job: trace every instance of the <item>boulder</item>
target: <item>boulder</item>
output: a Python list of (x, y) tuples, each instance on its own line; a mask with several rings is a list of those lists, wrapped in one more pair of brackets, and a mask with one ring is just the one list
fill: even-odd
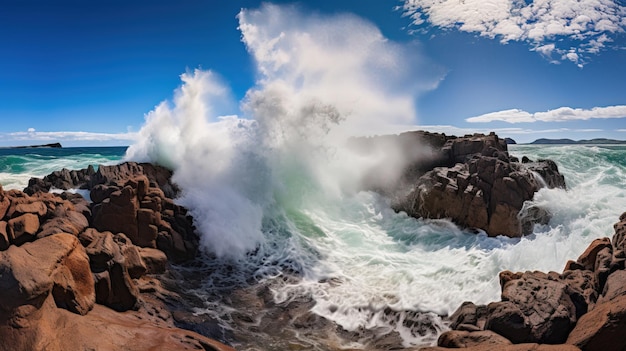
[[(126, 311), (135, 308), (139, 295), (139, 290), (132, 279), (141, 277), (146, 269), (138, 253), (129, 247), (134, 247), (123, 234), (114, 234), (110, 232), (101, 232), (89, 227), (80, 237), (82, 243), (87, 245), (85, 250), (89, 256), (95, 283), (96, 301), (118, 311)], [(125, 253), (129, 255), (127, 259)]]
[(494, 332), (488, 330), (471, 332), (454, 330), (442, 333), (438, 339), (438, 346), (450, 348), (465, 348), (479, 345), (483, 346), (490, 345), (508, 345), (513, 344), (508, 339)]
[(30, 318), (27, 323), (23, 323), (19, 326), (4, 323), (0, 323), (0, 351), (55, 351), (78, 350), (118, 351), (187, 350), (233, 351), (235, 350), (228, 346), (191, 331), (175, 328), (173, 323), (152, 317), (149, 313), (140, 311), (129, 311), (125, 313), (119, 313), (100, 305), (95, 305), (92, 311), (86, 315), (80, 316), (56, 307), (50, 295), (41, 305), (35, 318)]
[(58, 234), (25, 244), (20, 247), (14, 245), (0, 254), (0, 308), (3, 312), (4, 318), (18, 324), (26, 318), (24, 314), (30, 314), (37, 310), (48, 296), (52, 295), (57, 307), (66, 309), (74, 313), (85, 314), (93, 308), (95, 300), (94, 283), (89, 267), (89, 261), (84, 249), (76, 237), (66, 234)]
[(571, 332), (567, 340), (567, 344), (572, 344), (585, 350), (620, 351), (626, 349), (626, 339), (623, 334), (626, 329), (626, 295), (621, 295), (607, 302), (597, 304), (593, 309), (580, 318), (576, 326)]
[(611, 301), (621, 296), (626, 295), (626, 270), (618, 270), (609, 275), (601, 295), (596, 303), (600, 304)]
[(7, 227), (8, 235), (10, 240), (13, 244), (20, 245), (26, 242), (31, 241), (35, 239), (35, 235), (39, 229), (40, 224), (38, 216), (34, 214), (28, 213), (15, 218), (9, 219)]
[(502, 288), (502, 301), (490, 304), (485, 328), (496, 332), (515, 343), (531, 342), (557, 344), (565, 341), (569, 332), (576, 322), (576, 308), (569, 294), (568, 285), (562, 281), (560, 276), (553, 272), (549, 274), (538, 272), (525, 272), (517, 279), (506, 280)]
[[(463, 348), (463, 351), (580, 351), (580, 349), (573, 345), (551, 345), (531, 343), (526, 343), (522, 344), (505, 345), (501, 344), (488, 344), (482, 345), (482, 344), (466, 348)], [(449, 348), (439, 347), (428, 347), (424, 348), (420, 348), (419, 351), (449, 351)]]

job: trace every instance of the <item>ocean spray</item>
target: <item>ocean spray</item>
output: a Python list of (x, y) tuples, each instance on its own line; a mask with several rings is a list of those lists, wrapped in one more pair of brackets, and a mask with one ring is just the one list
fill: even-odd
[[(295, 8), (264, 5), (258, 10), (243, 10), (239, 16), (242, 39), (257, 64), (258, 80), (240, 106), (246, 117), (220, 117), (214, 106), (230, 94), (212, 72), (198, 70), (182, 75), (183, 85), (176, 93), (172, 105), (163, 103), (148, 115), (138, 143), (129, 148), (127, 159), (158, 162), (175, 169), (175, 181), (184, 189), (179, 202), (189, 208), (201, 235), (201, 244), (212, 266), (204, 280), (204, 290), (196, 291), (208, 304), (197, 312), (212, 314), (228, 328), (234, 328), (232, 313), (243, 306), (230, 306), (214, 293), (269, 281), (274, 302), (283, 304), (306, 295), (315, 301), (312, 311), (350, 331), (369, 331), (373, 338), (395, 333), (401, 336), (405, 346), (432, 343), (444, 326), (438, 316), (451, 313), (466, 299), (482, 304), (499, 299), (498, 273), (503, 270), (561, 270), (567, 259), (577, 258), (591, 239), (612, 234), (611, 225), (626, 207), (625, 166), (608, 157), (598, 157), (612, 151), (604, 149), (512, 147), (513, 154), (555, 159), (568, 182), (569, 191), (542, 189), (533, 201), (549, 209), (554, 217), (549, 225), (536, 227), (534, 234), (521, 239), (493, 238), (463, 231), (447, 220), (419, 220), (391, 210), (387, 199), (376, 193), (359, 191), (364, 172), (385, 160), (394, 166), (387, 176), (394, 180), (402, 166), (397, 148), (366, 156), (344, 148), (345, 139), (351, 135), (375, 134), (389, 124), (406, 124), (414, 119), (414, 94), (426, 86), (435, 87), (437, 78), (418, 86), (405, 79), (413, 75), (409, 52), (384, 38), (375, 27), (353, 16), (303, 17)], [(279, 279), (293, 273), (299, 279)]]

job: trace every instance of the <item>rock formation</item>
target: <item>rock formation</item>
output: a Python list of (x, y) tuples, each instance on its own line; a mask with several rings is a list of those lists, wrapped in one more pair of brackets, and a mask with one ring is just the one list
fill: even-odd
[[(612, 239), (604, 238), (594, 240), (576, 261), (569, 261), (562, 273), (523, 272), (515, 273), (507, 271), (499, 273), (502, 292), (502, 301), (490, 303), (486, 306), (477, 306), (470, 302), (464, 303), (450, 318), (452, 330), (442, 334), (438, 343), (440, 347), (427, 349), (431, 351), (470, 346), (477, 350), (499, 349), (495, 343), (506, 344), (503, 338), (514, 344), (533, 343), (533, 348), (516, 348), (525, 350), (547, 348), (536, 344), (556, 344), (559, 350), (573, 349), (590, 350), (626, 350), (626, 338), (622, 335), (626, 327), (626, 272), (624, 263), (626, 244), (626, 212), (615, 226), (615, 233)], [(513, 349), (512, 346), (502, 346), (502, 350)], [(485, 331), (496, 332), (496, 336)]]
[(546, 224), (550, 216), (544, 209), (532, 208), (520, 215), (525, 202), (533, 199), (534, 194), (542, 187), (553, 187), (565, 188), (564, 178), (558, 171), (557, 165), (549, 160), (521, 163), (515, 158), (509, 156), (506, 142), (493, 133), (487, 136), (481, 134), (457, 138), (447, 138), (436, 155), (428, 161), (437, 165), (434, 169), (421, 173), (424, 169), (423, 165), (407, 166), (405, 179), (409, 179), (412, 183), (408, 194), (396, 194), (395, 209), (418, 218), (448, 218), (460, 226), (481, 229), (491, 236), (503, 235), (511, 237), (517, 237), (531, 232), (535, 223)]
[[(186, 210), (172, 202), (178, 188), (171, 182), (171, 171), (148, 164), (125, 163), (117, 166), (100, 166), (97, 171), (92, 167), (78, 171), (61, 170), (40, 179), (32, 179), (25, 191), (0, 191), (0, 341), (0, 350), (155, 350), (234, 350), (229, 347), (194, 332), (176, 328), (174, 319), (165, 306), (164, 296), (175, 294), (161, 288), (157, 276), (166, 271), (169, 261), (179, 262), (196, 257), (198, 239)], [(55, 194), (47, 192), (52, 188), (63, 189), (79, 188), (91, 190), (91, 203), (79, 195), (68, 193)]]

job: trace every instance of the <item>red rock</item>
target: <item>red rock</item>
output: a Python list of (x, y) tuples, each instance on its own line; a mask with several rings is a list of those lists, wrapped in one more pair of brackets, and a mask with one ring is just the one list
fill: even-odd
[(144, 312), (129, 311), (124, 313), (119, 313), (100, 305), (96, 305), (92, 311), (83, 317), (55, 307), (53, 299), (48, 298), (37, 312), (37, 318), (30, 319), (19, 328), (7, 323), (0, 323), (0, 351), (57, 351), (80, 350), (117, 351), (139, 351), (172, 350), (188, 351), (193, 350), (222, 351), (236, 351), (230, 347), (193, 332), (176, 328), (169, 322), (156, 320)]
[(168, 262), (167, 257), (161, 250), (150, 248), (140, 248), (139, 253), (146, 267), (146, 274), (160, 274), (166, 272)]
[(19, 214), (23, 214), (30, 213), (38, 215), (40, 217), (44, 216), (48, 212), (48, 208), (43, 202), (39, 201), (28, 203), (23, 203), (17, 204), (15, 208), (15, 212)]
[(602, 294), (596, 303), (601, 304), (606, 302), (610, 303), (611, 300), (615, 299), (620, 296), (626, 295), (626, 271), (620, 270), (612, 273), (608, 278), (603, 290)]
[(460, 331), (453, 331), (443, 332), (438, 339), (438, 346), (450, 348), (465, 348), (479, 345), (483, 346), (490, 345), (508, 345), (513, 344), (509, 340), (498, 334), (491, 331), (478, 331), (474, 332)]
[(13, 245), (7, 250), (0, 253), (0, 310), (4, 311), (7, 318), (19, 324), (26, 314), (35, 312), (41, 305), (48, 295), (53, 295), (56, 305), (76, 313), (85, 314), (93, 307), (95, 296), (93, 286), (94, 282), (90, 271), (88, 259), (83, 247), (74, 236), (66, 234), (59, 234), (25, 244), (20, 247)]
[(626, 337), (623, 336), (626, 329), (626, 295), (621, 295), (610, 301), (596, 305), (593, 310), (581, 317), (576, 326), (569, 335), (566, 343), (575, 345), (584, 350), (621, 351), (626, 348)]
[(3, 191), (1, 194), (0, 192), (0, 219), (3, 219), (5, 216), (9, 208), (11, 203), (9, 197), (4, 195)]
[(595, 271), (596, 267), (595, 266), (598, 253), (605, 248), (612, 249), (612, 246), (609, 238), (605, 237), (606, 238), (595, 239), (588, 247), (580, 256), (577, 261), (577, 262), (583, 266), (585, 270)]
[(8, 248), (10, 244), (9, 236), (7, 232), (7, 222), (3, 221), (0, 221), (0, 251), (5, 251), (3, 250), (9, 249)]
[(10, 240), (15, 244), (19, 245), (29, 241), (33, 240), (35, 235), (39, 229), (39, 219), (37, 215), (28, 213), (15, 218), (9, 219), (7, 228)]
[[(488, 304), (489, 311), (485, 328), (494, 331), (515, 343), (532, 342), (556, 344), (564, 342), (576, 321), (576, 307), (569, 296), (570, 289), (557, 273), (525, 272), (517, 279), (500, 279), (505, 282), (502, 288), (502, 302)], [(512, 277), (518, 275), (504, 274), (506, 276)]]
[[(487, 345), (479, 345), (461, 349), (464, 351), (581, 351), (577, 346), (564, 344), (562, 345), (551, 345), (531, 343), (523, 343), (525, 344), (501, 345), (503, 344)], [(429, 347), (425, 348), (420, 348), (419, 351), (448, 351), (452, 349), (441, 347)]]

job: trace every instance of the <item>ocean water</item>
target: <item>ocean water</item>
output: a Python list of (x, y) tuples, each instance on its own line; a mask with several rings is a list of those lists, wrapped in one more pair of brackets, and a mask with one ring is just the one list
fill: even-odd
[(23, 190), (28, 184), (30, 177), (43, 177), (53, 172), (64, 168), (72, 170), (82, 169), (92, 165), (108, 165), (120, 163), (126, 151), (127, 147), (67, 147), (65, 148), (23, 148), (18, 149), (6, 148), (0, 148), (0, 182), (5, 190), (12, 189)]
[[(626, 209), (626, 146), (558, 146), (512, 145), (508, 148), (512, 155), (554, 159), (565, 176), (568, 189), (541, 189), (527, 206), (538, 205), (548, 209), (553, 217), (548, 225), (536, 227), (533, 234), (520, 239), (492, 238), (460, 229), (449, 221), (415, 219), (390, 210), (387, 199), (373, 192), (327, 190), (314, 176), (315, 170), (303, 168), (297, 157), (280, 163), (261, 162), (258, 155), (244, 157), (248, 167), (258, 167), (259, 178), (243, 179), (214, 177), (225, 184), (223, 190), (200, 184), (200, 194), (190, 200), (186, 192), (178, 201), (189, 206), (200, 197), (212, 197), (209, 207), (191, 208), (201, 232), (206, 264), (200, 286), (194, 293), (204, 299), (205, 305), (196, 307), (197, 314), (209, 314), (231, 330), (239, 328), (231, 314), (238, 308), (225, 302), (219, 292), (269, 283), (274, 301), (278, 304), (305, 297), (313, 301), (312, 313), (329, 319), (348, 331), (358, 331), (361, 335), (395, 333), (401, 337), (403, 346), (431, 344), (446, 326), (440, 317), (450, 314), (464, 301), (487, 303), (499, 299), (498, 273), (503, 270), (524, 271), (528, 270), (561, 271), (568, 259), (576, 259), (592, 239), (613, 235), (612, 226)], [(113, 164), (131, 156), (125, 154), (126, 148), (68, 148), (64, 149), (0, 149), (0, 182), (5, 189), (25, 187), (30, 176), (42, 176), (60, 168), (79, 169), (91, 164)], [(245, 178), (251, 168), (235, 168), (230, 171)], [(245, 212), (255, 207), (262, 217), (258, 220), (243, 217), (257, 212)], [(367, 343), (351, 340), (343, 346), (366, 347)], [(218, 213), (198, 218), (199, 211), (212, 211)], [(217, 232), (205, 232), (214, 224), (222, 227)], [(422, 323), (415, 323), (415, 312), (421, 312)], [(215, 240), (232, 243), (212, 247)], [(243, 213), (236, 212), (238, 204), (244, 204)], [(255, 349), (245, 344), (237, 345), (242, 349)], [(317, 340), (318, 349), (325, 349), (322, 342)], [(219, 198), (234, 195), (237, 199)], [(245, 198), (247, 190), (254, 195)], [(305, 341), (312, 343), (310, 335)]]
[[(202, 236), (202, 244), (206, 259), (199, 285), (193, 293), (206, 302), (196, 307), (197, 314), (209, 314), (229, 330), (240, 328), (233, 320), (232, 314), (238, 307), (226, 302), (220, 293), (259, 284), (269, 284), (273, 300), (279, 304), (306, 297), (312, 301), (312, 313), (329, 319), (348, 331), (371, 332), (380, 335), (395, 333), (401, 337), (403, 346), (430, 344), (446, 326), (440, 317), (452, 313), (464, 300), (485, 303), (499, 299), (498, 273), (503, 270), (524, 271), (528, 270), (561, 271), (567, 260), (577, 258), (592, 239), (612, 235), (612, 226), (626, 209), (626, 146), (557, 146), (511, 145), (509, 150), (512, 155), (554, 159), (565, 176), (568, 189), (541, 189), (527, 206), (538, 205), (548, 209), (553, 215), (549, 225), (536, 227), (533, 234), (520, 239), (494, 238), (460, 229), (449, 221), (414, 219), (390, 209), (388, 199), (373, 192), (335, 189), (335, 184), (329, 188), (315, 176), (315, 169), (304, 167), (297, 157), (271, 160), (252, 153), (239, 160), (247, 165), (239, 165), (233, 160), (223, 169), (232, 172), (227, 176), (203, 174), (192, 179), (203, 183), (194, 189), (194, 197), (189, 198), (188, 187), (178, 201), (190, 207)], [(113, 164), (132, 157), (132, 147), (126, 155), (126, 148), (66, 148), (62, 149), (0, 149), (0, 182), (4, 188), (24, 188), (32, 175), (40, 177), (60, 168), (79, 169), (91, 164)], [(363, 347), (368, 343), (357, 340), (344, 340), (346, 346)], [(208, 204), (194, 207), (201, 198), (207, 198)], [(212, 179), (225, 184), (207, 184)], [(186, 187), (192, 184), (188, 179), (182, 179)], [(260, 214), (260, 219), (245, 217)], [(310, 334), (304, 341), (312, 343)], [(217, 231), (211, 232), (212, 226), (218, 226)], [(244, 350), (250, 345), (237, 345)], [(175, 173), (179, 181), (182, 173)]]

